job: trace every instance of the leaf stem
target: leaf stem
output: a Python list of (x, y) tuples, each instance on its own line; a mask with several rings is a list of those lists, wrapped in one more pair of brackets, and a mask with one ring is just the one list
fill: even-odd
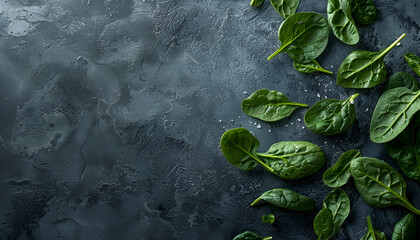
[(418, 215), (420, 215), (420, 210), (416, 208), (408, 201), (404, 201), (405, 206), (403, 207), (405, 207), (409, 210)]
[(330, 74), (332, 75), (333, 73), (332, 72), (325, 69), (321, 67), (322, 68), (316, 68), (317, 71), (325, 73)]
[(251, 154), (248, 156), (252, 156), (250, 157), (252, 158), (260, 164), (269, 171), (273, 173), (274, 171), (274, 169), (269, 166), (264, 162), (256, 156), (255, 156)]
[(370, 217), (367, 217), (368, 229), (368, 231), (373, 229), (373, 228)]
[(266, 237), (261, 240), (272, 240), (274, 238), (270, 237)]
[(272, 54), (268, 57), (268, 60), (270, 60), (278, 54), (283, 51), (283, 49), (288, 45), (283, 45), (285, 46), (282, 46)]
[(250, 5), (253, 6), (254, 6), (256, 0), (251, 0)]
[(383, 51), (381, 54), (381, 56), (384, 56), (386, 54), (401, 41), (406, 35), (404, 32), (397, 40), (384, 50)]
[(351, 105), (352, 104), (354, 103), (354, 99), (359, 96), (359, 93), (357, 93), (352, 95), (349, 97), (349, 98), (344, 101), (343, 101), (341, 105), (345, 105), (346, 104), (350, 101)]

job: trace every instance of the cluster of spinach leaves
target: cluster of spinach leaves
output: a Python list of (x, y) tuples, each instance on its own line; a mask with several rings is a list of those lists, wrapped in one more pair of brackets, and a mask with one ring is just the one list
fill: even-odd
[[(408, 214), (395, 224), (392, 236), (392, 240), (417, 240), (417, 227), (416, 218), (412, 213)], [(360, 240), (386, 240), (385, 233), (374, 228), (371, 221), (370, 217), (367, 217), (367, 221), (368, 225), (367, 233)]]

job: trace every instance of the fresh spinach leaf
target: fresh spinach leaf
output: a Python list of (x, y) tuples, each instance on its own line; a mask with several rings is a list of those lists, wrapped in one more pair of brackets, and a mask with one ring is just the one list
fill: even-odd
[(319, 63), (315, 60), (307, 60), (301, 61), (295, 60), (293, 63), (294, 68), (298, 71), (302, 73), (312, 73), (317, 71), (329, 74), (332, 74), (332, 72), (325, 69), (321, 67)]
[(341, 133), (349, 129), (353, 124), (355, 120), (356, 114), (356, 110), (354, 106), (354, 99), (359, 95), (358, 93), (351, 96), (347, 99), (342, 101), (333, 99), (325, 99), (320, 101), (311, 107), (305, 114), (304, 119), (306, 126), (312, 131), (319, 134), (324, 135), (333, 135)]
[(398, 222), (396, 224), (394, 228), (392, 236), (392, 240), (416, 240), (417, 231), (416, 216), (410, 213), (403, 218)]
[(353, 17), (356, 22), (357, 23), (363, 25), (369, 25), (376, 21), (378, 18), (378, 13), (374, 3), (372, 0), (350, 0), (351, 4), (351, 10)]
[(291, 210), (300, 211), (309, 211), (315, 208), (315, 201), (311, 198), (304, 195), (299, 194), (291, 190), (287, 189), (273, 189), (264, 193), (253, 202), (250, 206), (253, 206), (262, 200), (271, 204), (275, 206)]
[(356, 187), (361, 196), (366, 203), (371, 206), (381, 208), (395, 205), (399, 205), (404, 207), (416, 214), (420, 214), (420, 210), (416, 209), (406, 198), (406, 183), (400, 174), (394, 169), (382, 161), (377, 159), (365, 157), (359, 157), (351, 162), (350, 169)]
[(418, 75), (420, 76), (420, 58), (415, 55), (411, 53), (406, 53), (404, 56), (411, 69)]
[(384, 88), (383, 91), (384, 92), (391, 89), (401, 87), (405, 87), (411, 90), (412, 91), (416, 91), (420, 89), (420, 86), (418, 80), (412, 76), (407, 73), (403, 72), (398, 72), (394, 74), (390, 77), (390, 78), (386, 83)]
[(300, 0), (271, 0), (271, 3), (272, 5), (281, 16), (285, 19), (290, 16), (294, 14), (295, 14), (300, 2)]
[(261, 6), (264, 1), (265, 0), (251, 0), (250, 5), (254, 7), (258, 7)]
[(365, 236), (360, 239), (363, 240), (386, 240), (386, 237), (384, 233), (373, 228), (370, 218), (371, 217), (367, 217), (368, 229), (368, 230)]
[(330, 236), (331, 237), (339, 233), (341, 229), (342, 225), (348, 216), (350, 212), (350, 201), (347, 194), (346, 195), (345, 191), (339, 188), (334, 188), (331, 192), (323, 202), (323, 206), (324, 210), (325, 208), (329, 210), (330, 211), (332, 216), (332, 220), (333, 230)]
[(349, 54), (345, 59), (341, 65), (337, 73), (337, 85), (348, 88), (371, 88), (382, 82), (386, 79), (387, 70), (383, 60), (387, 53), (399, 42), (407, 35), (403, 34), (402, 36), (398, 38), (395, 42), (385, 49), (381, 51), (377, 52), (373, 52), (360, 50), (355, 51)]
[(391, 141), (401, 133), (409, 124), (414, 115), (420, 108), (420, 91), (413, 92), (403, 86), (386, 91), (379, 99), (372, 116), (370, 128), (370, 137), (373, 142), (378, 143), (383, 143)]
[(336, 37), (344, 43), (349, 45), (353, 45), (359, 43), (359, 34), (355, 23), (351, 14), (350, 0), (328, 0), (327, 11), (327, 17), (329, 25), (333, 32)]
[(325, 208), (323, 208), (316, 216), (313, 223), (313, 227), (315, 232), (318, 237), (318, 240), (326, 240), (330, 238), (330, 236), (334, 230), (333, 225), (333, 218), (331, 213), (329, 209)]
[(278, 33), (279, 39), (282, 44), (281, 47), (270, 56), (267, 58), (270, 60), (279, 53), (283, 52), (287, 52), (292, 59), (301, 61), (315, 59), (324, 51), (328, 43), (329, 31), (327, 20), (320, 14), (311, 12), (307, 12), (305, 13), (297, 13), (289, 17), (280, 25)]
[(252, 94), (247, 98), (243, 100), (241, 106), (243, 111), (248, 115), (259, 119), (264, 121), (271, 122), (277, 121), (282, 119), (288, 116), (296, 109), (303, 107), (308, 107), (308, 105), (306, 104), (290, 102), (288, 98), (282, 93), (277, 91), (270, 91), (266, 89), (262, 89), (257, 91)]
[(351, 177), (350, 170), (350, 165), (351, 161), (361, 156), (361, 153), (357, 150), (353, 149), (353, 150), (348, 151), (341, 155), (336, 164), (334, 165), (325, 172), (323, 176), (323, 182), (328, 186), (333, 188), (340, 187), (346, 184), (350, 178)]
[(263, 215), (262, 218), (262, 222), (264, 223), (273, 224), (275, 221), (275, 216), (272, 214), (268, 214), (270, 215), (265, 216), (267, 215)]
[(240, 234), (236, 236), (233, 240), (270, 240), (274, 238), (270, 237), (262, 237), (257, 234), (250, 231), (246, 231), (246, 232)]

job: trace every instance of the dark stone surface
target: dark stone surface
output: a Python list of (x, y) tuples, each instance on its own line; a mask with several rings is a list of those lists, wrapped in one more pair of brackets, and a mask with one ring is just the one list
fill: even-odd
[[(283, 54), (270, 61), (265, 60), (279, 45), (276, 32), (282, 20), (267, 0), (259, 9), (251, 8), (248, 1), (224, 0), (168, 0), (164, 1), (138, 0), (0, 0), (0, 7), (0, 227), (0, 239), (229, 239), (247, 229), (279, 239), (315, 239), (311, 224), (330, 189), (323, 184), (321, 177), (324, 170), (335, 162), (340, 154), (355, 147), (366, 156), (380, 158), (397, 168), (395, 162), (388, 157), (382, 146), (371, 142), (368, 133), (370, 118), (383, 85), (367, 90), (360, 90), (356, 101), (357, 121), (349, 131), (339, 136), (321, 137), (307, 130), (303, 122), (304, 109), (296, 111), (292, 116), (277, 123), (269, 124), (248, 117), (241, 111), (240, 102), (252, 92), (261, 88), (275, 89), (287, 94), (291, 100), (311, 104), (325, 98), (343, 99), (357, 91), (338, 87), (335, 83), (335, 77), (317, 73), (306, 75), (295, 72), (289, 57)], [(219, 148), (219, 138), (227, 128), (246, 127), (261, 140), (263, 151), (275, 142), (285, 140), (307, 140), (323, 148), (328, 158), (326, 167), (314, 175), (299, 181), (283, 181), (259, 168), (250, 173), (237, 170), (224, 159)], [(331, 34), (328, 48), (318, 60), (327, 69), (336, 71), (346, 55), (357, 49), (376, 51), (386, 47), (404, 32), (408, 35), (385, 59), (389, 74), (399, 71), (413, 73), (404, 62), (403, 55), (407, 50), (419, 55), (420, 7), (418, 1), (375, 0), (381, 17), (372, 26), (360, 27), (361, 41), (355, 46), (345, 46)], [(365, 204), (351, 183), (344, 188), (351, 198), (352, 210), (337, 239), (360, 239), (366, 230), (366, 216), (372, 216), (375, 225), (390, 237), (393, 225), (408, 212), (400, 207), (374, 209)], [(289, 188), (312, 197), (317, 201), (317, 207), (313, 212), (299, 213), (265, 206), (249, 207), (250, 203), (262, 192), (277, 187)], [(326, 14), (326, 0), (302, 0), (298, 12), (314, 11)], [(408, 197), (416, 207), (420, 207), (420, 187), (418, 182), (408, 180)], [(273, 213), (278, 217), (274, 226), (261, 223), (261, 215)]]

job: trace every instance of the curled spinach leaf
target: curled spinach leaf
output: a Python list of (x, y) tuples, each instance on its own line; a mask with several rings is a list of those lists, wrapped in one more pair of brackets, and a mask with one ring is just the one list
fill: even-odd
[(347, 99), (342, 101), (333, 99), (325, 99), (320, 101), (311, 107), (306, 113), (304, 117), (305, 123), (310, 130), (316, 133), (323, 135), (333, 135), (341, 133), (349, 129), (353, 124), (355, 120), (356, 114), (356, 110), (354, 106), (354, 99), (359, 95), (358, 93), (351, 96)]
[(356, 23), (364, 25), (369, 25), (376, 21), (378, 17), (378, 15), (377, 10), (373, 1), (371, 0), (350, 0), (351, 4), (351, 10), (353, 17), (356, 22)]
[(279, 39), (282, 44), (281, 47), (270, 56), (267, 58), (270, 60), (279, 53), (283, 52), (287, 52), (292, 59), (301, 61), (315, 59), (324, 51), (328, 43), (329, 31), (327, 20), (320, 14), (311, 12), (307, 12), (305, 13), (297, 13), (289, 17), (280, 25), (278, 33)]
[(377, 159), (365, 157), (359, 157), (351, 162), (350, 169), (356, 188), (363, 199), (369, 206), (381, 208), (395, 205), (399, 205), (404, 207), (416, 214), (420, 215), (420, 210), (416, 209), (408, 200), (406, 196), (406, 183), (400, 174), (394, 169), (382, 161)]
[(350, 170), (350, 165), (351, 161), (361, 156), (361, 153), (357, 150), (353, 149), (353, 150), (348, 151), (341, 155), (336, 164), (330, 168), (324, 173), (323, 177), (323, 181), (327, 186), (335, 188), (340, 187), (346, 184), (350, 178), (351, 177)]
[(417, 231), (416, 216), (410, 213), (403, 218), (398, 222), (396, 224), (394, 228), (392, 236), (392, 240), (416, 240)]
[(250, 5), (254, 7), (258, 7), (265, 1), (263, 0), (251, 0)]
[(265, 216), (267, 215), (263, 215), (262, 218), (262, 222), (264, 223), (273, 224), (275, 221), (275, 216), (272, 214), (268, 214), (270, 215)]
[(368, 230), (365, 236), (360, 239), (363, 240), (386, 240), (386, 238), (385, 233), (384, 233), (373, 228), (370, 218), (371, 217), (367, 217), (368, 229)]
[(350, 212), (350, 201), (347, 194), (346, 195), (345, 191), (339, 188), (335, 188), (331, 192), (323, 202), (323, 208), (325, 209), (329, 209), (329, 212), (330, 210), (332, 216), (332, 220), (333, 230), (330, 236), (331, 237), (334, 235), (338, 234), (341, 229), (342, 225), (348, 216)]
[(315, 208), (315, 201), (311, 198), (304, 195), (299, 194), (291, 190), (287, 189), (273, 189), (264, 193), (253, 202), (250, 206), (253, 206), (262, 200), (271, 204), (275, 206), (291, 210), (298, 211), (309, 211)]
[(246, 231), (246, 232), (240, 234), (236, 236), (233, 240), (270, 240), (274, 238), (270, 237), (262, 237), (257, 234), (250, 231)]
[(282, 93), (277, 91), (270, 91), (266, 89), (262, 89), (257, 91), (252, 94), (247, 98), (243, 100), (241, 106), (243, 111), (248, 115), (268, 122), (272, 122), (280, 120), (290, 115), (295, 109), (303, 107), (308, 107), (308, 105), (306, 104), (290, 102), (288, 98)]
[(377, 52), (373, 52), (360, 50), (355, 51), (349, 54), (345, 59), (341, 65), (337, 73), (337, 85), (348, 88), (371, 88), (384, 81), (387, 73), (385, 64), (384, 64), (383, 60), (387, 53), (399, 42), (406, 36), (405, 32), (401, 37), (398, 38), (395, 42), (385, 49), (381, 51)]
[(420, 58), (415, 55), (411, 53), (406, 53), (404, 56), (411, 69), (418, 75), (420, 76)]
[(359, 43), (359, 34), (355, 23), (351, 14), (351, 9), (349, 0), (329, 0), (327, 7), (327, 14), (329, 26), (331, 27), (332, 31), (336, 37), (344, 43), (349, 45), (353, 45)]
[(271, 0), (271, 3), (272, 5), (281, 16), (285, 19), (290, 16), (294, 14), (295, 14), (300, 2), (300, 0)]
[(395, 88), (401, 87), (405, 87), (411, 90), (412, 91), (416, 91), (420, 89), (420, 86), (418, 80), (412, 76), (407, 73), (403, 72), (398, 72), (394, 74), (393, 74), (387, 82), (383, 90), (384, 93), (388, 90)]
[(403, 86), (386, 91), (379, 99), (372, 116), (370, 128), (370, 137), (373, 142), (378, 143), (383, 143), (391, 141), (401, 133), (409, 124), (414, 115), (420, 108), (420, 91), (413, 92)]
[(332, 214), (330, 210), (326, 208), (323, 208), (316, 216), (313, 223), (313, 227), (315, 232), (318, 237), (318, 240), (325, 240), (329, 239), (334, 230), (333, 225), (333, 219)]
[(332, 72), (325, 69), (321, 67), (319, 63), (315, 60), (309, 60), (301, 61), (295, 60), (293, 63), (295, 69), (300, 72), (303, 73), (312, 73), (317, 71), (329, 74), (332, 74)]

